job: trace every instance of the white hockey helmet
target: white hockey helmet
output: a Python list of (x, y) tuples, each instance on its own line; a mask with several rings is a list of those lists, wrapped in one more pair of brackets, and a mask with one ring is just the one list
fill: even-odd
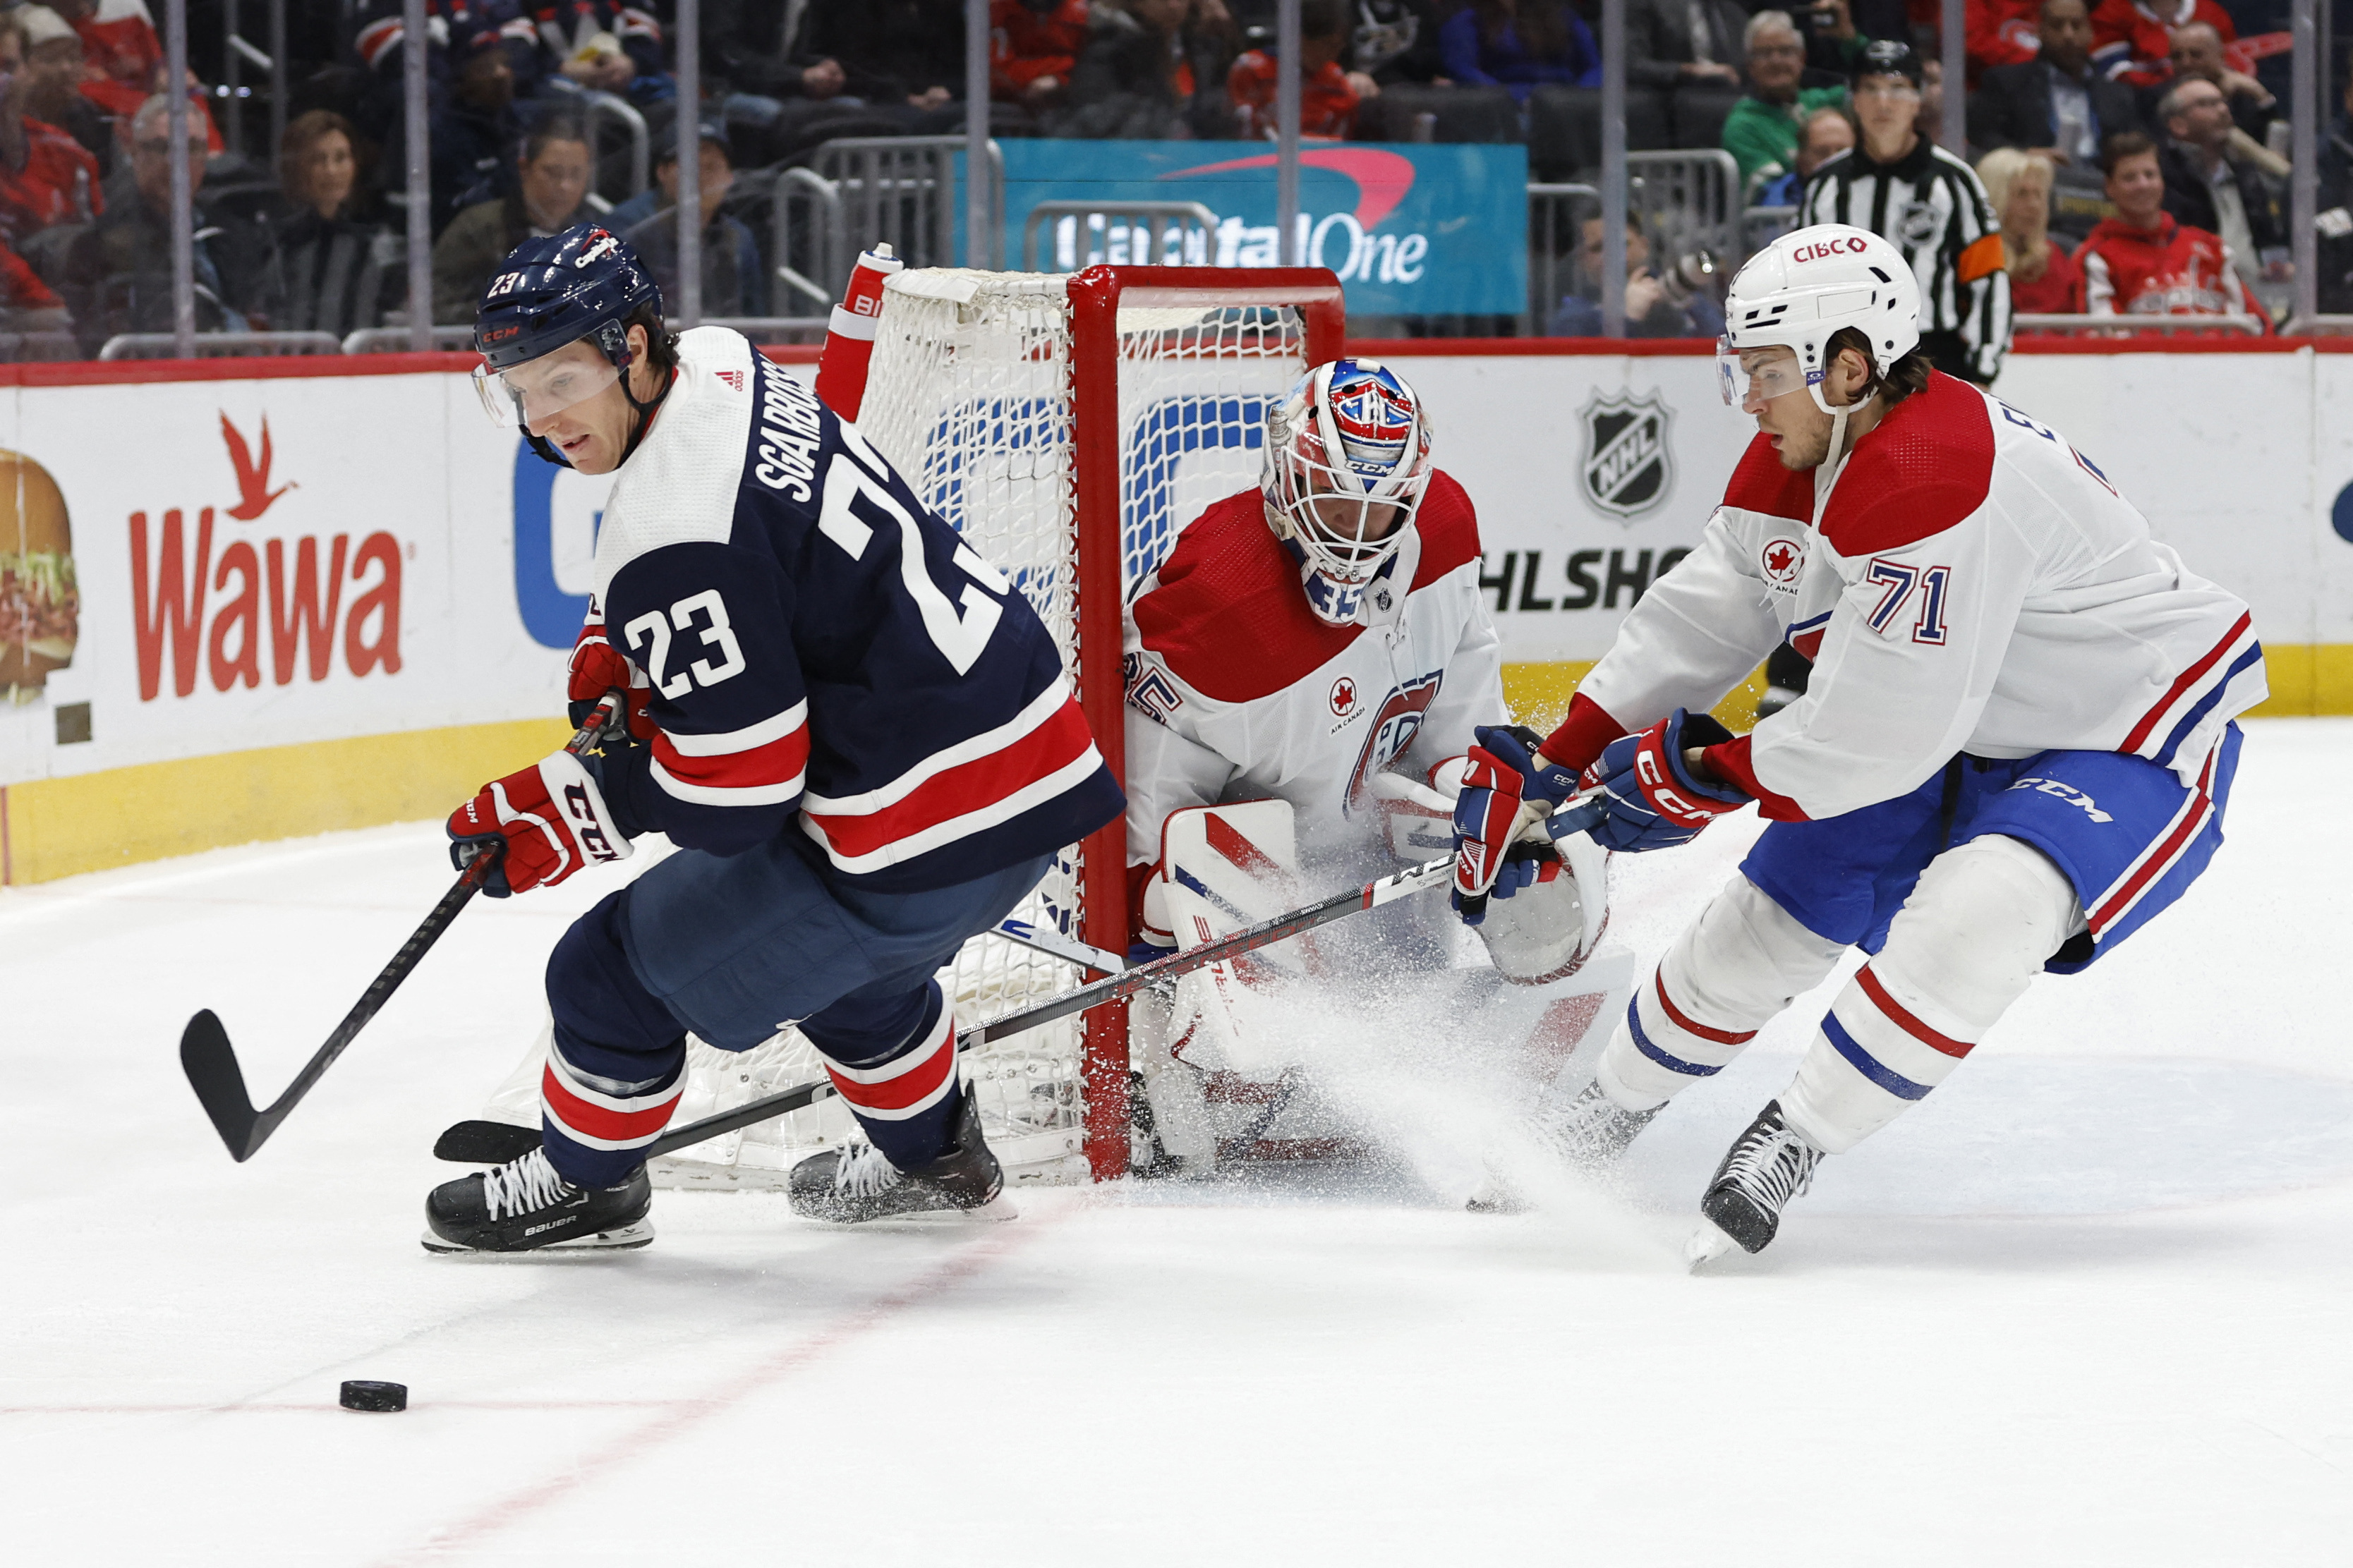
[(1898, 247), (1883, 237), (1845, 224), (1810, 226), (1778, 238), (1750, 258), (1733, 279), (1725, 303), (1726, 332), (1719, 341), (1717, 359), (1725, 401), (1740, 407), (1749, 393), (1749, 380), (1738, 358), (1741, 351), (1778, 345), (1794, 350), (1803, 383), (1824, 412), (1837, 413), (1823, 396), (1822, 384), (1830, 358), (1829, 339), (1841, 329), (1857, 328), (1868, 337), (1875, 367), (1883, 376), (1919, 342), (1920, 288)]
[[(1311, 606), (1325, 621), (1345, 625), (1356, 620), (1364, 588), (1400, 547), (1430, 479), (1430, 427), (1417, 395), (1396, 372), (1377, 360), (1345, 357), (1310, 369), (1268, 413), (1261, 480), (1268, 521), (1277, 535), (1297, 551)], [(1379, 539), (1364, 538), (1366, 513), (1375, 506), (1395, 507), (1402, 515)]]

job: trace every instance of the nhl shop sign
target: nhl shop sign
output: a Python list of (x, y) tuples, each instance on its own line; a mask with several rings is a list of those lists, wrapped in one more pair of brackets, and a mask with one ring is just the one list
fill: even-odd
[(1579, 415), (1583, 453), (1579, 475), (1584, 496), (1596, 510), (1629, 521), (1661, 506), (1672, 490), (1674, 468), (1670, 436), (1671, 412), (1659, 390), (1635, 396), (1620, 392), (1597, 392)]

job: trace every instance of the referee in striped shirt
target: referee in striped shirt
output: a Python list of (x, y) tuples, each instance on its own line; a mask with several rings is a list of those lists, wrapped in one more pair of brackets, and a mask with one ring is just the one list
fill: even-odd
[[(1806, 189), (1799, 225), (1840, 222), (1870, 230), (1895, 243), (1916, 273), (1923, 300), (1920, 345), (1936, 368), (1982, 386), (1993, 382), (2010, 343), (2011, 308), (2000, 226), (1978, 176), (1965, 162), (1923, 137), (1915, 127), (1921, 101), (1922, 62), (1911, 47), (1899, 40), (1874, 40), (1855, 62), (1852, 90), (1861, 143), (1818, 168)], [(1960, 90), (1954, 79), (1946, 90)]]

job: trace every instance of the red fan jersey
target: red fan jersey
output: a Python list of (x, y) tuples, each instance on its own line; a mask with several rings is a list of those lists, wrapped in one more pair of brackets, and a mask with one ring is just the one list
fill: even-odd
[(2170, 47), (2172, 29), (2195, 20), (2214, 26), (2224, 44), (2233, 43), (2237, 36), (2232, 16), (2215, 0), (2103, 0), (2093, 14), (2094, 68), (2137, 88), (2155, 87), (2171, 79)]
[(2169, 215), (2162, 215), (2156, 230), (2137, 229), (2114, 217), (2097, 224), (2075, 257), (2083, 274), (2083, 310), (2094, 314), (2141, 315), (2212, 315), (2244, 313), (2269, 320), (2233, 270), (2227, 245), (2214, 234), (2180, 224)]
[[(1358, 95), (1337, 62), (1330, 62), (1301, 82), (1301, 133), (1304, 136), (1334, 140), (1345, 139), (1353, 129), (1359, 103)], [(1275, 135), (1275, 104), (1279, 75), (1275, 58), (1265, 51), (1252, 50), (1239, 57), (1229, 73), (1229, 95), (1240, 118), (1242, 137), (1254, 140)]]

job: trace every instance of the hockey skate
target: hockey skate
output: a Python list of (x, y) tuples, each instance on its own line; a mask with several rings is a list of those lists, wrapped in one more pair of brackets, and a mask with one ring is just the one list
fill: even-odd
[[(1589, 1174), (1599, 1172), (1614, 1163), (1664, 1105), (1641, 1111), (1628, 1111), (1612, 1101), (1597, 1080), (1589, 1083), (1567, 1107), (1539, 1117), (1536, 1129), (1540, 1140), (1571, 1168)], [(1529, 1205), (1503, 1177), (1491, 1171), (1478, 1191), (1466, 1203), (1467, 1210), (1476, 1213), (1518, 1213)]]
[(1785, 1123), (1778, 1100), (1770, 1102), (1732, 1146), (1707, 1189), (1701, 1205), (1706, 1222), (1687, 1247), (1687, 1259), (1694, 1268), (1723, 1256), (1736, 1244), (1750, 1255), (1759, 1252), (1776, 1237), (1781, 1210), (1792, 1197), (1807, 1190), (1823, 1153)]
[(961, 1211), (995, 1221), (1015, 1217), (1016, 1211), (1002, 1194), (1003, 1174), (998, 1162), (985, 1142), (976, 1100), (967, 1091), (963, 1098), (952, 1144), (939, 1158), (913, 1170), (902, 1171), (871, 1144), (861, 1140), (802, 1160), (790, 1173), (788, 1193), (793, 1212), (804, 1217), (847, 1225), (941, 1211)]
[(421, 1239), (426, 1249), (438, 1253), (515, 1252), (545, 1248), (573, 1250), (639, 1248), (653, 1240), (653, 1229), (645, 1218), (650, 1207), (650, 1185), (642, 1165), (619, 1185), (585, 1189), (565, 1180), (549, 1163), (543, 1148), (534, 1147), (522, 1156), (479, 1173), (440, 1184), (427, 1197), (428, 1229)]

